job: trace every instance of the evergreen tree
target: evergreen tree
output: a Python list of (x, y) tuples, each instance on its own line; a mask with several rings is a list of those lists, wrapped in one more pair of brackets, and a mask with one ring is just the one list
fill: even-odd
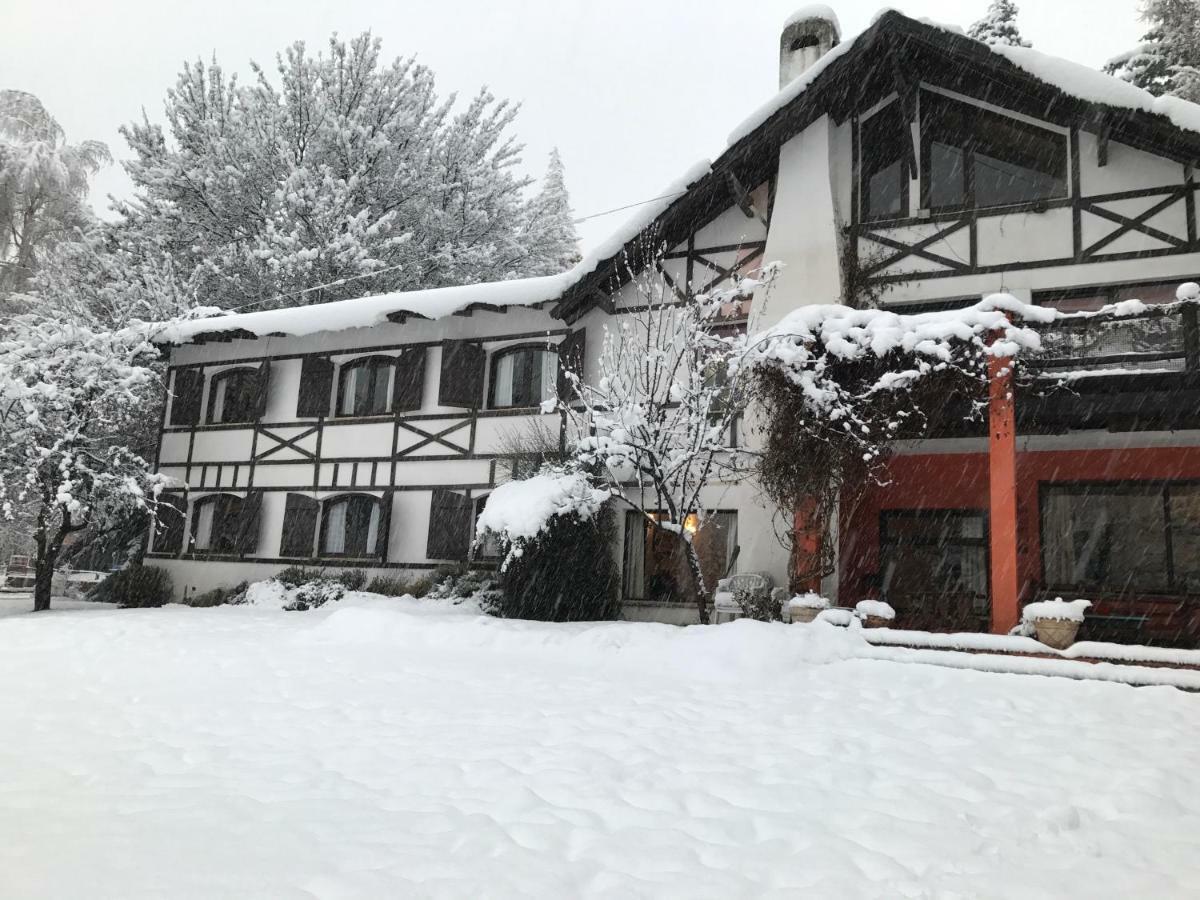
[(992, 0), (985, 16), (973, 24), (968, 30), (967, 35), (984, 43), (1028, 47), (1032, 45), (1020, 35), (1016, 22), (1019, 7), (1011, 0)]
[[(168, 298), (160, 317), (178, 314), (182, 305), (230, 308), (294, 306), (372, 294), (513, 278), (559, 270), (575, 251), (573, 236), (543, 225), (533, 211), (551, 201), (547, 194), (526, 198), (531, 181), (519, 173), (521, 147), (510, 132), (518, 108), (483, 91), (464, 104), (436, 95), (433, 73), (411, 59), (383, 60), (380, 41), (365, 33), (349, 42), (331, 39), (327, 53), (313, 56), (298, 42), (278, 58), (274, 77), (253, 63), (254, 83), (241, 85), (215, 62), (186, 65), (166, 100), (166, 126), (144, 120), (121, 129), (136, 157), (125, 165), (134, 183), (134, 198), (115, 204), (121, 217), (94, 244), (62, 253), (53, 296), (108, 313), (119, 298)], [(557, 175), (562, 207), (568, 207), (559, 171)]]
[(557, 149), (551, 151), (549, 163), (540, 191), (528, 206), (524, 242), (530, 249), (529, 275), (550, 275), (563, 271), (579, 261), (578, 238), (564, 177), (564, 167)]
[(1139, 46), (1107, 62), (1105, 70), (1157, 96), (1170, 95), (1200, 103), (1200, 4), (1193, 0), (1146, 0), (1142, 10), (1142, 19), (1150, 25)]

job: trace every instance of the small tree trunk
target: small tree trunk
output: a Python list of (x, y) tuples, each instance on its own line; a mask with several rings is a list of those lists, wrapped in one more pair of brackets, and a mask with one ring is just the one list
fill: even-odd
[(35, 536), (36, 550), (34, 604), (34, 611), (49, 610), (51, 603), (52, 581), (57, 551), (56, 543), (50, 537), (44, 504), (38, 514)]
[(709, 594), (702, 571), (699, 555), (693, 541), (683, 538), (688, 566), (694, 581), (697, 606), (700, 624), (709, 625)]

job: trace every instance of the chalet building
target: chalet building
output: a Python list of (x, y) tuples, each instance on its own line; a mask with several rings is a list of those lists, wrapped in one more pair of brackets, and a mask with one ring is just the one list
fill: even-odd
[[(637, 307), (625, 264), (649, 265), (642, 247), (662, 243), (661, 278), (682, 298), (754, 272), (764, 260), (785, 263), (772, 291), (740, 310), (738, 321), (754, 333), (802, 304), (841, 302), (915, 311), (950, 308), (1002, 289), (1029, 303), (1080, 311), (1135, 297), (1152, 306), (1173, 301), (1177, 285), (1200, 276), (1194, 165), (1200, 158), (1200, 106), (1151, 96), (1101, 73), (1024, 48), (992, 47), (889, 10), (855, 39), (840, 43), (837, 23), (816, 12), (789, 20), (780, 41), (780, 92), (735, 130), (721, 156), (692, 170), (673, 193), (569, 272), (553, 277), (375, 297), (305, 308), (246, 313), (188, 323), (169, 332), (171, 396), (163, 424), (158, 469), (188, 487), (174, 492), (186, 523), (155, 538), (149, 553), (183, 591), (234, 583), (296, 563), (418, 572), (470, 557), (475, 513), (491, 488), (529, 468), (515, 436), (539, 425), (558, 437), (564, 424), (538, 407), (553, 391), (564, 360), (594, 373), (605, 324)], [(1092, 634), (1191, 643), (1200, 635), (1200, 348), (1193, 314), (1170, 311), (1048, 334), (1039, 364), (1048, 372), (1071, 372), (1072, 392), (1015, 396), (1008, 535), (997, 544), (995, 465), (986, 428), (960, 425), (896, 449), (886, 486), (864, 487), (843, 499), (838, 524), (839, 570), (821, 586), (843, 605), (881, 596), (898, 609), (901, 625), (939, 629), (1007, 629), (1019, 603), (1047, 595), (1085, 596), (1096, 603)], [(772, 512), (751, 483), (714, 487), (706, 552), (711, 569), (764, 572), (787, 585), (789, 558), (773, 535)], [(670, 550), (647, 544), (645, 527), (633, 516), (620, 525), (626, 616), (686, 622), (692, 611), (676, 602), (680, 563)]]

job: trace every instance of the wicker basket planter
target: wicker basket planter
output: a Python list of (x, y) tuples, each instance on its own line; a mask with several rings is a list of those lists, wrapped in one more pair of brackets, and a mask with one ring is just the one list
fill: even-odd
[(863, 627), (870, 628), (881, 628), (890, 627), (892, 623), (891, 619), (879, 616), (870, 615), (862, 616), (862, 621)]
[(1034, 627), (1038, 641), (1054, 649), (1062, 650), (1071, 646), (1074, 642), (1081, 622), (1065, 619), (1049, 619), (1039, 618), (1034, 620)]
[(790, 618), (792, 624), (803, 623), (810, 623), (814, 621), (822, 610), (810, 607), (790, 607)]

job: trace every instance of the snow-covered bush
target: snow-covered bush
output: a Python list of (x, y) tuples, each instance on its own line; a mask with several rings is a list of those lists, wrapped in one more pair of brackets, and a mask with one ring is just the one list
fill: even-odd
[(305, 611), (323, 606), (327, 603), (340, 601), (346, 593), (346, 586), (341, 582), (333, 578), (322, 577), (308, 582), (289, 592), (289, 601), (282, 608), (287, 611)]
[(380, 575), (372, 578), (364, 590), (369, 593), (395, 597), (404, 596), (412, 596), (418, 598), (426, 596), (433, 587), (434, 579), (428, 576), (413, 578), (401, 576), (392, 576)]
[(1067, 601), (1057, 596), (1054, 600), (1036, 602), (1027, 604), (1022, 610), (1022, 622), (1033, 623), (1040, 619), (1045, 620), (1084, 622), (1086, 611), (1092, 605), (1090, 601), (1083, 599)]
[(173, 585), (169, 573), (158, 567), (134, 564), (112, 574), (98, 584), (90, 599), (113, 602), (124, 608), (145, 608), (160, 607), (172, 601)]
[(754, 620), (768, 622), (781, 620), (782, 614), (780, 604), (768, 592), (740, 589), (733, 592), (733, 599), (744, 617)]
[(249, 582), (244, 581), (231, 587), (215, 588), (205, 592), (183, 597), (182, 604), (197, 608), (207, 608), (244, 602), (245, 595), (249, 587)]
[(488, 571), (466, 568), (443, 570), (443, 574), (425, 596), (430, 599), (457, 601), (470, 600), (476, 602), (484, 612), (493, 613), (499, 608), (502, 596), (495, 574)]
[(335, 574), (333, 578), (344, 586), (348, 591), (363, 591), (368, 579), (366, 570), (362, 569), (346, 569)]

